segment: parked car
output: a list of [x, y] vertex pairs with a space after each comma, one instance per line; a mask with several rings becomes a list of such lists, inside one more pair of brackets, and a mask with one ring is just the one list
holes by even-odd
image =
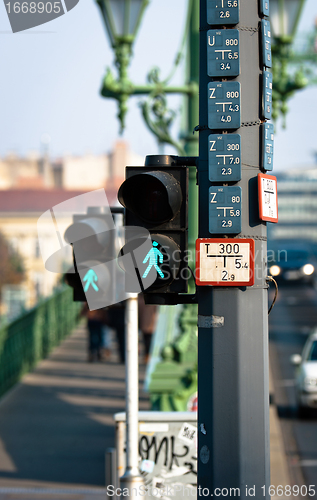
[[296, 366], [295, 379], [296, 396], [299, 415], [303, 416], [308, 413], [309, 409], [317, 409], [317, 328], [308, 338], [305, 344], [301, 355], [297, 354], [292, 355], [290, 359], [292, 364]]

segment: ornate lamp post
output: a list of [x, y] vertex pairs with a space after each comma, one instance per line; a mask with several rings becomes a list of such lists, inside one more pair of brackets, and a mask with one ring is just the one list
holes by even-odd
[[108, 68], [101, 93], [105, 97], [112, 97], [118, 100], [119, 110], [118, 117], [120, 121], [122, 131], [124, 127], [125, 116], [128, 109], [127, 104], [128, 97], [133, 93], [133, 86], [128, 77], [128, 67], [132, 53], [132, 46], [134, 41], [145, 9], [150, 0], [96, 0], [99, 5], [110, 41], [115, 53], [115, 63], [118, 69], [119, 79], [115, 80], [109, 68]]
[[[147, 101], [141, 103], [142, 113], [147, 126], [157, 138], [160, 143], [166, 143], [172, 145], [176, 148], [179, 155], [198, 156], [198, 134], [193, 134], [193, 130], [198, 124], [199, 105], [198, 100], [199, 64], [199, 0], [188, 0], [188, 7], [186, 24], [182, 41], [172, 70], [166, 79], [160, 81], [159, 72], [155, 67], [148, 75], [148, 85], [136, 85], [129, 80], [128, 73], [128, 67], [132, 51], [132, 45], [138, 30], [144, 10], [150, 0], [96, 0], [101, 10], [111, 44], [114, 49], [116, 65], [118, 69], [117, 79], [108, 67], [103, 82], [101, 92], [102, 96], [117, 99], [119, 108], [118, 117], [120, 121], [122, 133], [125, 125], [125, 117], [128, 108], [127, 101], [131, 95], [148, 95]], [[184, 375], [192, 369], [195, 378], [197, 359], [197, 305], [188, 304], [183, 307], [179, 320], [182, 333], [173, 344], [172, 352], [177, 351], [177, 361], [173, 361], [174, 371], [174, 379], [179, 374], [179, 381], [184, 380]], [[189, 167], [189, 239], [188, 243], [190, 266], [194, 270], [195, 241], [198, 235], [198, 193], [196, 183], [196, 171], [195, 167]], [[168, 109], [166, 94], [180, 94], [184, 95], [185, 118], [182, 125], [183, 133], [180, 141], [173, 139], [170, 134], [170, 127], [176, 114]], [[186, 62], [186, 84], [175, 86], [170, 84], [176, 69], [182, 58], [186, 42], [188, 46]], [[190, 394], [180, 394], [181, 390], [178, 385], [177, 395], [181, 402], [177, 405], [178, 409], [186, 409], [186, 403]], [[160, 394], [152, 399], [163, 401], [164, 397], [164, 390], [159, 380], [157, 385], [161, 387]], [[170, 410], [174, 407], [159, 402], [156, 409]], [[162, 372], [166, 373], [165, 359], [161, 364]], [[193, 294], [194, 284], [193, 279], [190, 285], [190, 290]], [[168, 317], [172, 320], [173, 312], [169, 309]]]
[[116, 49], [120, 46], [125, 44], [131, 46], [135, 38], [145, 9], [149, 2], [149, 0], [97, 0], [103, 16], [108, 34], [113, 48]]
[[306, 0], [270, 0], [270, 17], [272, 33], [275, 40], [278, 40], [284, 43], [291, 43], [295, 35], [300, 17], [305, 1]]
[[292, 76], [288, 72], [288, 65], [292, 60], [291, 48], [305, 0], [270, 0], [270, 16], [272, 35], [273, 39], [272, 43], [273, 65], [272, 69], [273, 75], [273, 119], [277, 118], [279, 113], [283, 115], [285, 125], [285, 116], [288, 110], [286, 102], [296, 91], [305, 87], [308, 83], [302, 70], [298, 70]]
[[[118, 69], [118, 78], [114, 76], [110, 68], [108, 68], [102, 84], [101, 95], [108, 98], [113, 98], [117, 100], [119, 109], [118, 116], [122, 132], [125, 126], [125, 117], [128, 109], [127, 102], [129, 97], [133, 95], [149, 95], [149, 101], [141, 104], [143, 116], [149, 128], [156, 136], [160, 143], [167, 143], [173, 145], [180, 155], [184, 155], [184, 149], [182, 144], [170, 136], [169, 129], [176, 114], [167, 108], [166, 94], [182, 94], [190, 97], [198, 95], [198, 81], [190, 80], [184, 85], [176, 86], [168, 85], [174, 73], [175, 67], [179, 64], [186, 39], [184, 38], [179, 56], [169, 77], [161, 82], [157, 68], [149, 72], [147, 85], [136, 85], [128, 78], [128, 67], [132, 53], [132, 46], [135, 38], [145, 9], [150, 0], [96, 0], [100, 8], [109, 38], [115, 53], [115, 63]], [[191, 22], [188, 14], [186, 29]], [[197, 2], [197, 0], [189, 0], [190, 5]], [[185, 29], [186, 35], [189, 30]]]

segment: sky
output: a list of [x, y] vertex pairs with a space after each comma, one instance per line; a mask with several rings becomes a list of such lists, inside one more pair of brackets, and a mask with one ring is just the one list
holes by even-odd
[[[39, 150], [41, 137], [46, 133], [51, 137], [50, 152], [54, 158], [67, 154], [79, 155], [87, 153], [101, 154], [110, 151], [116, 140], [120, 138], [116, 104], [115, 100], [100, 98], [99, 91], [106, 68], [110, 66], [115, 76], [117, 71], [113, 64], [113, 54], [95, 0], [80, 0], [77, 6], [65, 15], [51, 22], [23, 32], [12, 34], [4, 3], [0, 3], [0, 62], [1, 72], [0, 87], [0, 157], [12, 151], [24, 156], [31, 151]], [[145, 12], [133, 50], [134, 54], [129, 69], [129, 77], [136, 84], [145, 84], [148, 71], [155, 66], [160, 67], [162, 79], [168, 75], [181, 41], [186, 13], [187, 0], [151, 0]], [[298, 92], [289, 102], [286, 131], [277, 123], [275, 138], [274, 170], [284, 170], [290, 167], [314, 163], [313, 153], [316, 149], [317, 86]], [[128, 141], [132, 150], [142, 156], [158, 153], [157, 141], [144, 124], [138, 103], [142, 98], [133, 96], [128, 102], [129, 109], [126, 121], [126, 129], [122, 138]], [[305, 32], [312, 30], [317, 14], [317, 0], [306, 0], [298, 31]], [[171, 108], [178, 110], [182, 103], [180, 98], [174, 97], [169, 100]], [[180, 69], [176, 74], [173, 83], [182, 84], [183, 75]], [[176, 154], [174, 149], [166, 147], [164, 152]], [[177, 136], [177, 123], [173, 131]]]

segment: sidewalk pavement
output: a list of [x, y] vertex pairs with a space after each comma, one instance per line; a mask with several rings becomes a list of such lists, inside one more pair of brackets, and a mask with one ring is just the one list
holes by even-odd
[[[51, 354], [49, 358], [41, 362], [33, 372], [29, 374], [6, 395], [0, 400], [0, 500], [53, 500], [57, 499], [74, 500], [100, 500], [106, 496], [105, 487], [105, 449], [114, 446], [114, 429], [113, 414], [125, 410], [125, 376], [124, 365], [117, 363], [118, 357], [114, 351], [109, 361], [101, 363], [88, 363], [86, 348], [86, 328], [82, 325]], [[290, 484], [276, 409], [272, 406], [270, 410], [271, 426], [271, 485]], [[140, 410], [149, 410], [148, 396], [142, 391], [145, 369], [144, 365], [140, 365]]]
[[[124, 411], [125, 407], [125, 366], [119, 363], [115, 348], [109, 362], [87, 363], [87, 335], [85, 326], [81, 326], [53, 352], [49, 358], [40, 362], [36, 370], [24, 377], [20, 383], [0, 400], [0, 500], [15, 499], [28, 500], [64, 498], [74, 500], [83, 500], [105, 498], [105, 449], [114, 446], [114, 427], [113, 414]], [[149, 410], [148, 396], [140, 391], [140, 410]], [[146, 368], [141, 363], [140, 368], [141, 389]], [[43, 491], [36, 493], [39, 487]]]
[[[273, 404], [270, 405], [270, 461], [271, 477], [270, 484], [274, 486], [276, 491], [277, 486], [282, 485], [283, 487], [283, 491], [285, 491], [285, 486], [294, 484], [290, 481], [290, 477], [284, 449], [282, 434], [276, 406]], [[269, 381], [270, 389], [270, 395], [273, 395], [273, 401], [274, 399], [274, 386], [272, 373], [270, 369]], [[282, 497], [276, 495], [271, 497], [274, 500], [278, 499], [282, 500]]]

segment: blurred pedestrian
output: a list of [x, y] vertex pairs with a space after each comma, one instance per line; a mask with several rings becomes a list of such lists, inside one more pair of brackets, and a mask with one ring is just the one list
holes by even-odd
[[88, 361], [92, 362], [96, 360], [101, 360], [101, 355], [103, 335], [103, 327], [105, 323], [105, 312], [103, 309], [89, 310], [86, 305], [85, 312], [87, 319], [87, 325], [89, 337], [88, 338]]
[[107, 325], [116, 331], [116, 336], [118, 345], [120, 362], [125, 364], [125, 308], [126, 302], [124, 301], [107, 308]]
[[144, 361], [146, 365], [149, 360], [152, 336], [155, 331], [158, 313], [158, 306], [154, 305], [146, 305], [145, 303], [143, 294], [138, 294], [138, 304], [139, 324], [139, 328], [142, 332], [144, 345]]
[[[102, 327], [102, 356], [104, 360], [106, 360], [110, 359], [111, 353], [111, 346], [112, 336], [113, 330], [106, 324], [105, 323]], [[107, 316], [108, 318], [108, 313]]]

